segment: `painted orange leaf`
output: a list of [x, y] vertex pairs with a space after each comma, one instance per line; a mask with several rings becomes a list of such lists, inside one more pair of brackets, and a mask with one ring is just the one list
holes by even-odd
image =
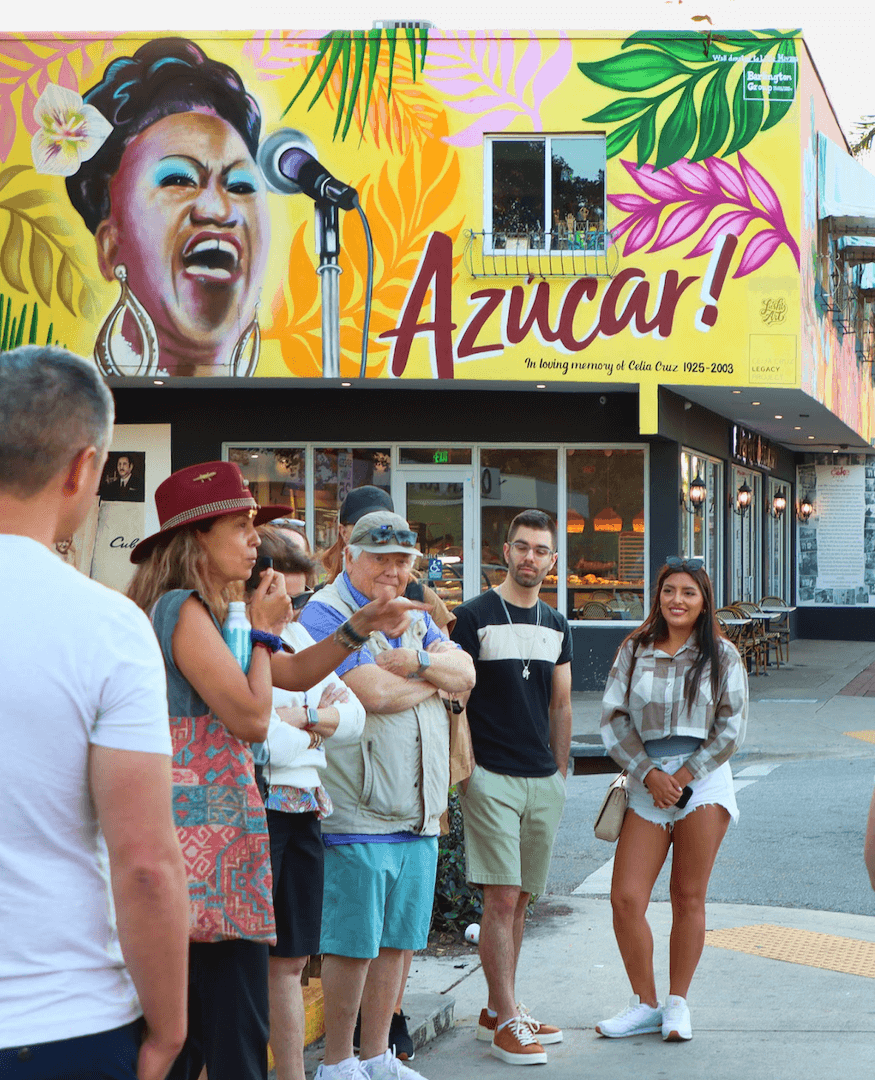
[[[372, 230], [375, 253], [374, 284], [369, 340], [368, 377], [380, 377], [385, 371], [389, 342], [379, 340], [379, 334], [394, 327], [430, 233], [443, 230], [456, 243], [463, 223], [449, 216], [460, 178], [457, 150], [440, 140], [446, 132], [446, 119], [441, 117], [433, 138], [415, 139], [402, 159], [385, 163], [377, 177], [364, 178], [356, 187]], [[305, 224], [295, 233], [290, 251], [288, 279], [273, 301], [273, 324], [264, 333], [265, 339], [279, 340], [283, 358], [291, 373], [302, 378], [321, 376], [321, 303], [319, 285], [312, 258], [311, 226]], [[340, 303], [340, 375], [347, 378], [359, 375], [361, 339], [365, 310], [366, 270], [366, 244], [359, 216], [349, 213], [343, 215], [341, 263], [343, 270], [339, 281]], [[454, 256], [454, 272], [459, 267], [463, 253]]]

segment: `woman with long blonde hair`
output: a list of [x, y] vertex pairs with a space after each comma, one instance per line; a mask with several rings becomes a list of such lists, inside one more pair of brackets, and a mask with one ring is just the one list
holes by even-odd
[[251, 744], [266, 739], [274, 684], [289, 690], [306, 690], [334, 669], [349, 653], [361, 647], [372, 629], [397, 634], [415, 605], [407, 600], [377, 601], [360, 610], [331, 637], [299, 653], [284, 653], [280, 636], [291, 610], [282, 574], [265, 569], [250, 602], [252, 656], [245, 672], [222, 638], [221, 624], [230, 603], [254, 570], [260, 538], [254, 526], [289, 513], [288, 507], [258, 507], [235, 463], [210, 462], [178, 471], [158, 487], [156, 501], [161, 529], [134, 547], [130, 559], [138, 566], [128, 594], [150, 615], [165, 661], [173, 752], [174, 812], [188, 872], [190, 905], [189, 1035], [169, 1076], [174, 1080], [194, 1080], [205, 1064], [211, 1080], [267, 1080], [268, 946], [275, 941], [269, 842], [264, 809], [255, 780]]

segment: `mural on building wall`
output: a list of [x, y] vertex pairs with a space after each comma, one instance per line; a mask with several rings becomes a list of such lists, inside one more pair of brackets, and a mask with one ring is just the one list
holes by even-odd
[[810, 460], [797, 468], [797, 491], [811, 500], [815, 511], [808, 522], [799, 524], [797, 534], [797, 603], [806, 606], [867, 606], [875, 604], [875, 461], [863, 455], [810, 455]]
[[[632, 37], [376, 31], [149, 38], [128, 34], [13, 36], [0, 40], [0, 345], [49, 340], [89, 353], [109, 375], [501, 379], [562, 382], [799, 385], [799, 144], [797, 32], [636, 33]], [[315, 218], [339, 237], [339, 256], [317, 273]], [[329, 370], [325, 350], [326, 273], [334, 291], [337, 368]], [[264, 137], [287, 127], [273, 158], [264, 158]], [[373, 236], [373, 286], [369, 291], [369, 254], [362, 214]]]

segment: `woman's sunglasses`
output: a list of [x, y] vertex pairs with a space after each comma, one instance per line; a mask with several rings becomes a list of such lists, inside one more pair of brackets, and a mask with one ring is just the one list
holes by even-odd
[[670, 556], [666, 558], [666, 565], [671, 569], [691, 573], [701, 570], [704, 565], [704, 558], [694, 558], [686, 559], [679, 556]]
[[290, 597], [293, 609], [297, 611], [301, 610], [312, 596], [314, 592], [311, 588], [301, 593]]

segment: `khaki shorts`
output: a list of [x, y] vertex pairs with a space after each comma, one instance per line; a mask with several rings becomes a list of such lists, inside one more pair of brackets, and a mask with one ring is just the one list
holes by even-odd
[[466, 793], [460, 797], [463, 812], [466, 855], [466, 877], [469, 883], [481, 885], [510, 885], [519, 887], [523, 892], [541, 895], [546, 886], [554, 841], [565, 804], [565, 781], [559, 770], [551, 776], [531, 778], [501, 775], [476, 766], [470, 778]]

